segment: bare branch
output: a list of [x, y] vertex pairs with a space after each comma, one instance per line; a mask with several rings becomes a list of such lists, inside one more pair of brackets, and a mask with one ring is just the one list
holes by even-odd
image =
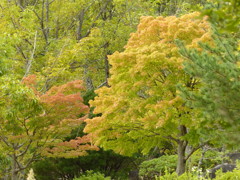
[[25, 73], [24, 77], [26, 77], [29, 73], [32, 65], [32, 61], [33, 61], [36, 48], [37, 38], [37, 30], [35, 34], [35, 35], [33, 48], [31, 56], [27, 64], [26, 72]]

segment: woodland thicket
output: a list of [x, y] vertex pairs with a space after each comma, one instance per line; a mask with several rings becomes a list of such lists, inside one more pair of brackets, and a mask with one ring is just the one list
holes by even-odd
[[[6, 180], [32, 179], [43, 180], [70, 179], [177, 179], [189, 179], [207, 178], [209, 169], [224, 162], [235, 166], [237, 162], [231, 162], [231, 153], [239, 154], [240, 86], [240, 43], [239, 39], [240, 5], [239, 0], [133, 0], [1, 0], [0, 5], [0, 151], [0, 178]], [[238, 177], [239, 173], [236, 169], [233, 173], [216, 175], [219, 179]]]

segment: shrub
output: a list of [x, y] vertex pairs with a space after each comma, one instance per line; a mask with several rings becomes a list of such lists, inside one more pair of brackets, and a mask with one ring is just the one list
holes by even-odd
[[83, 175], [78, 178], [73, 179], [76, 180], [111, 180], [111, 178], [109, 177], [105, 177], [104, 174], [98, 173], [100, 172], [95, 172], [95, 173], [92, 171], [87, 171], [86, 174]]
[[[182, 174], [184, 175], [178, 176], [177, 175], [175, 172], [173, 173], [172, 174], [167, 171], [166, 171], [164, 176], [155, 177], [155, 180], [210, 180], [210, 178], [206, 176], [204, 177], [202, 177], [198, 175], [194, 172], [189, 172]], [[235, 168], [232, 172], [228, 172], [224, 173], [221, 171], [221, 169], [217, 171], [216, 176], [217, 177], [213, 179], [216, 180], [239, 180], [240, 178], [240, 167], [238, 163], [236, 170]]]
[[167, 169], [168, 172], [172, 172], [176, 169], [177, 155], [164, 155], [158, 158], [146, 161], [143, 162], [140, 166], [140, 170], [139, 175], [143, 177], [145, 179], [154, 179], [155, 176], [163, 175], [166, 169]]

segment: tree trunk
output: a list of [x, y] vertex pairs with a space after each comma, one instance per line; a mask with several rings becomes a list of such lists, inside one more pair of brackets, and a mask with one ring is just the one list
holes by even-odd
[[185, 156], [187, 144], [187, 141], [181, 140], [181, 137], [187, 134], [187, 128], [183, 125], [179, 125], [178, 130], [179, 128], [179, 133], [178, 150], [178, 158], [177, 167], [176, 171], [179, 176], [185, 172], [186, 162]]
[[184, 173], [185, 171], [186, 162], [185, 158], [185, 154], [186, 146], [184, 145], [184, 141], [179, 141], [178, 146], [178, 156], [177, 169], [176, 171], [178, 175], [180, 175]]
[[107, 54], [106, 54], [104, 59], [105, 69], [105, 76], [106, 86], [109, 87], [110, 87], [108, 83], [108, 79], [110, 76], [109, 67], [110, 67], [107, 55], [108, 54], [108, 50], [107, 49], [109, 46], [109, 42], [106, 42], [103, 47], [104, 47], [105, 50]]
[[106, 86], [109, 87], [108, 81], [109, 75], [110, 77], [109, 66], [109, 62], [107, 56], [105, 56], [104, 62], [105, 60], [104, 64], [105, 62], [105, 74]]
[[84, 79], [87, 90], [93, 90], [94, 88], [94, 86], [91, 78], [89, 74], [87, 73], [89, 73], [88, 66], [86, 65], [84, 65]]
[[77, 40], [78, 40], [82, 39], [83, 35], [82, 37], [82, 29], [85, 12], [84, 9], [82, 9], [79, 14], [78, 16], [78, 20], [77, 33]]
[[15, 155], [12, 155], [12, 169], [11, 180], [18, 180], [17, 175], [18, 174], [16, 168], [17, 168], [16, 159]]
[[25, 3], [24, 0], [19, 0], [18, 3], [18, 5], [22, 8], [24, 8]]
[[92, 81], [91, 77], [87, 76], [85, 79], [85, 83], [86, 83], [87, 90], [94, 90], [93, 82]]

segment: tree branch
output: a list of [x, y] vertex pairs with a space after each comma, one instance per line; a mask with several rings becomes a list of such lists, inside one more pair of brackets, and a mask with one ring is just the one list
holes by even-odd
[[35, 34], [35, 35], [33, 48], [31, 56], [27, 64], [26, 72], [25, 73], [24, 77], [26, 77], [29, 73], [32, 65], [32, 61], [33, 61], [36, 48], [37, 36], [37, 30]]

